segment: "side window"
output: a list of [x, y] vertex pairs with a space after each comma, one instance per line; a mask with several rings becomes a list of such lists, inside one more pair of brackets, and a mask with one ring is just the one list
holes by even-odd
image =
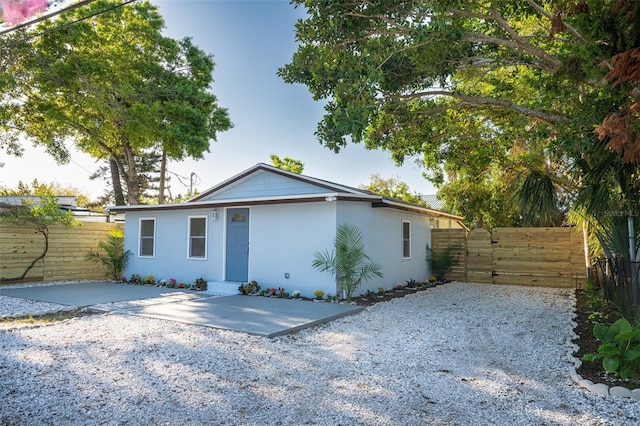
[[140, 232], [139, 247], [139, 257], [154, 257], [155, 253], [155, 218], [141, 218], [139, 228]]
[[402, 221], [402, 259], [409, 259], [411, 256], [411, 224], [407, 221]]
[[206, 259], [206, 252], [207, 216], [189, 216], [189, 226], [188, 257], [196, 259]]

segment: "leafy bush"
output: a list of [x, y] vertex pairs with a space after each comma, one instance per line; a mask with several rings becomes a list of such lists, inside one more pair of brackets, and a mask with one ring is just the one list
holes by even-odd
[[602, 324], [596, 324], [593, 331], [595, 337], [603, 343], [599, 347], [597, 353], [584, 355], [582, 360], [589, 361], [594, 361], [602, 359], [603, 368], [609, 373], [613, 373], [623, 379], [640, 377], [640, 326], [632, 326], [628, 320], [624, 319], [620, 319], [610, 326]]
[[460, 260], [454, 255], [460, 248], [456, 245], [450, 245], [442, 251], [434, 252], [427, 244], [426, 248], [427, 254], [426, 258], [427, 262], [430, 262], [432, 274], [439, 279], [443, 279], [445, 274], [454, 266], [458, 264]]
[[589, 309], [589, 321], [595, 324], [600, 323], [612, 323], [621, 316], [615, 304], [605, 298], [602, 288], [597, 288], [592, 281], [587, 281], [583, 290]]
[[[207, 290], [208, 283], [207, 282], [204, 278], [200, 277], [201, 278], [196, 279], [195, 284], [195, 288], [197, 288], [199, 290]], [[259, 290], [259, 286], [257, 286], [258, 288]]]

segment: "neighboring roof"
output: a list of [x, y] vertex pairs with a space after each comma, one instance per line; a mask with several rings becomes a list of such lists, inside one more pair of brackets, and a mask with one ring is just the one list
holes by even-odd
[[[25, 201], [32, 204], [39, 204], [41, 199], [40, 196], [26, 195], [17, 195], [13, 196], [0, 196], [0, 201], [9, 205], [18, 206], [24, 205]], [[57, 203], [62, 207], [77, 207], [77, 198], [74, 196], [55, 196]]]
[[[441, 217], [461, 222], [462, 217], [446, 213], [414, 204], [380, 195], [366, 190], [355, 188], [316, 178], [283, 170], [263, 163], [258, 163], [252, 167], [212, 187], [183, 203], [175, 204], [123, 206], [111, 206], [106, 209], [113, 212], [172, 210], [181, 210], [208, 207], [212, 208], [255, 205], [345, 200], [350, 201], [364, 201], [372, 203], [372, 207], [385, 207], [421, 213], [437, 217]], [[258, 197], [212, 200], [206, 200], [210, 196], [259, 171], [265, 171], [283, 176], [322, 188], [327, 191], [320, 193]]]
[[425, 202], [429, 208], [436, 210], [441, 210], [443, 209], [445, 205], [445, 201], [437, 198], [437, 196], [433, 194], [428, 194], [430, 195], [422, 195], [421, 197]]
[[[122, 221], [118, 218], [114, 218], [109, 215], [102, 212], [94, 211], [87, 208], [77, 206], [77, 196], [55, 196], [57, 202], [59, 206], [60, 211], [64, 212], [69, 211], [73, 214], [76, 219], [85, 222], [99, 222]], [[15, 206], [24, 206], [26, 202], [36, 205], [40, 203], [41, 198], [38, 196], [25, 195], [23, 196], [0, 196], [0, 210], [4, 210], [17, 207]]]

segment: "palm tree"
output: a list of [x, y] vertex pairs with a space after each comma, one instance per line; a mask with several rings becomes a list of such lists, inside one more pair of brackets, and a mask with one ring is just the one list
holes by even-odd
[[355, 225], [343, 224], [338, 226], [334, 243], [334, 250], [330, 253], [327, 249], [323, 252], [313, 252], [314, 259], [311, 266], [323, 272], [328, 272], [336, 278], [339, 290], [345, 292], [347, 301], [350, 302], [353, 292], [364, 282], [374, 277], [383, 277], [382, 264], [371, 262], [365, 251], [364, 237]]
[[[601, 252], [606, 256], [608, 262], [621, 262], [629, 266], [624, 268], [624, 282], [628, 281], [629, 288], [624, 290], [625, 295], [621, 294], [613, 298], [618, 300], [629, 299], [629, 303], [617, 304], [629, 317], [640, 318], [640, 289], [638, 271], [638, 256], [640, 245], [637, 237], [640, 224], [637, 220], [640, 189], [640, 183], [637, 178], [640, 172], [639, 163], [623, 162], [619, 153], [606, 149], [606, 140], [595, 143], [576, 165], [581, 170], [582, 182], [574, 202], [573, 209], [583, 211], [583, 217], [588, 220], [598, 240]], [[631, 305], [630, 310], [621, 305]]]
[[87, 259], [96, 261], [102, 263], [107, 269], [114, 280], [118, 281], [122, 279], [122, 275], [124, 270], [128, 264], [129, 258], [131, 254], [131, 250], [124, 251], [124, 235], [122, 231], [118, 229], [116, 229], [109, 232], [107, 241], [101, 241], [97, 244], [104, 252], [95, 251], [87, 254]]
[[514, 193], [517, 199], [516, 201], [524, 226], [557, 226], [563, 221], [563, 215], [560, 209], [559, 188], [554, 182], [551, 172], [538, 170], [527, 170], [517, 175], [512, 185], [516, 186]]

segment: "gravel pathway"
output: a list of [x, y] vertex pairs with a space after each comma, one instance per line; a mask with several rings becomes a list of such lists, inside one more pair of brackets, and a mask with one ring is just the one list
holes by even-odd
[[[0, 425], [404, 425], [640, 425], [640, 401], [619, 397], [601, 397], [578, 387], [569, 379], [568, 344], [574, 302], [570, 290], [452, 283], [367, 308], [364, 312], [291, 335], [270, 339], [238, 333], [120, 314], [108, 314], [77, 318], [47, 326], [0, 330]], [[0, 317], [10, 310], [52, 308], [0, 296]]]

